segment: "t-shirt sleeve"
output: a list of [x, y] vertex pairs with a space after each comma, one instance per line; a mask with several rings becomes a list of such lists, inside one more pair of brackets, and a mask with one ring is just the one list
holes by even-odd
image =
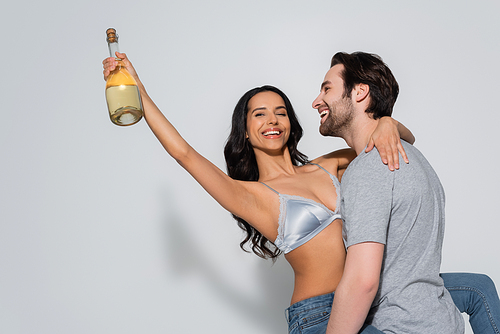
[[393, 185], [394, 175], [397, 171], [390, 171], [388, 167], [382, 163], [378, 151], [374, 150], [360, 157], [360, 159], [344, 174], [342, 181], [341, 196], [342, 194], [341, 207], [341, 213], [344, 223], [343, 228], [345, 243], [346, 247], [365, 242], [374, 242], [386, 244], [388, 226], [391, 214]]

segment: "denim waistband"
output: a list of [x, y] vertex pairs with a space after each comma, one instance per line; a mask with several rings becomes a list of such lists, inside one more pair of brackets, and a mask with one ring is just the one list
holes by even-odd
[[293, 304], [285, 310], [285, 316], [288, 323], [291, 321], [294, 316], [298, 316], [302, 313], [307, 312], [311, 310], [319, 307], [330, 306], [332, 305], [334, 296], [334, 292], [326, 294], [309, 298], [298, 302]]

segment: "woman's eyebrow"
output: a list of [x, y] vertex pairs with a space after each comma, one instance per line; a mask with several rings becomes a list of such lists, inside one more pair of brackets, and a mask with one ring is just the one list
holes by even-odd
[[[267, 110], [267, 108], [265, 107], [258, 107], [254, 109], [251, 112], [253, 113], [257, 111], [263, 110]], [[274, 109], [286, 109], [286, 107], [282, 105], [280, 106], [278, 106]]]
[[255, 111], [266, 110], [268, 109], [265, 107], [258, 107], [254, 109], [253, 108], [252, 113], [254, 113]]

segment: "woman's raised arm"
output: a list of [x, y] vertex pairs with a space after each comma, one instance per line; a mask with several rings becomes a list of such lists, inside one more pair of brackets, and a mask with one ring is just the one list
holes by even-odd
[[387, 164], [390, 170], [399, 169], [399, 152], [407, 164], [409, 162], [405, 151], [401, 143], [401, 138], [411, 144], [415, 143], [415, 138], [409, 129], [391, 117], [382, 117], [379, 121], [376, 129], [372, 134], [366, 149], [366, 152], [372, 151], [373, 147], [377, 147], [382, 160], [384, 164]]
[[[399, 154], [400, 152], [405, 162], [409, 163], [406, 154], [401, 144], [401, 138], [409, 143], [413, 144], [415, 139], [412, 133], [403, 125], [390, 117], [382, 117], [371, 137], [366, 150], [368, 152], [376, 147], [380, 154], [383, 163], [388, 165], [389, 170], [399, 169]], [[356, 156], [355, 150], [350, 149], [340, 149], [320, 157], [312, 161], [321, 165], [332, 173], [337, 173], [339, 180], [349, 164]]]
[[[121, 59], [124, 65], [137, 82], [143, 104], [145, 120], [166, 151], [185, 169], [189, 172], [206, 191], [221, 205], [227, 210], [234, 214], [243, 218], [254, 216], [261, 207], [261, 202], [256, 194], [259, 188], [256, 183], [239, 181], [235, 180], [230, 177], [191, 147], [178, 132], [163, 114], [148, 95], [133, 66], [125, 54], [116, 52], [117, 57]], [[117, 65], [117, 61], [112, 57], [103, 60], [104, 76], [105, 81]]]

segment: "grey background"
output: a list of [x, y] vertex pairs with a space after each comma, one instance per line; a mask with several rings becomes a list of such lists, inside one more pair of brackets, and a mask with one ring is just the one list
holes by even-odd
[[116, 27], [122, 50], [128, 53], [153, 99], [190, 143], [224, 170], [222, 150], [229, 129], [231, 111], [242, 93], [258, 85], [272, 84], [283, 89], [292, 101], [306, 132], [299, 148], [312, 158], [346, 145], [341, 139], [323, 138], [318, 133], [319, 118], [311, 106], [334, 52], [362, 50], [379, 54], [389, 64], [402, 88], [393, 116], [414, 131], [416, 144], [437, 170], [447, 194], [447, 226], [443, 257], [443, 271], [487, 272], [499, 285], [500, 277], [497, 205], [499, 184], [497, 147], [499, 70], [499, 1], [307, 1], [104, 1], [27, 1], [5, 3], [0, 14], [2, 79], [0, 85], [3, 118], [0, 127], [0, 333], [16, 333], [286, 333], [283, 311], [288, 305], [293, 285], [291, 267], [281, 258], [275, 265], [241, 251], [238, 245], [242, 234], [232, 219], [161, 147], [143, 121], [129, 128], [115, 127], [109, 120], [105, 103], [101, 61], [108, 56], [105, 28]]

